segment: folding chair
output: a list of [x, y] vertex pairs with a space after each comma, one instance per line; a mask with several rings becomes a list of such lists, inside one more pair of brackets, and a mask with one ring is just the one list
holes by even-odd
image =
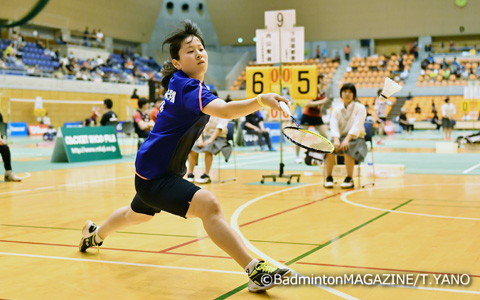
[[232, 151], [231, 155], [227, 158], [225, 158], [225, 163], [227, 163], [231, 157], [233, 157], [234, 169], [234, 177], [222, 180], [221, 179], [221, 157], [220, 159], [221, 153], [217, 154], [218, 158], [217, 157], [218, 165], [218, 179], [220, 183], [224, 183], [230, 181], [236, 181], [237, 174], [236, 161], [235, 146], [234, 148], [235, 142], [234, 144], [235, 130], [235, 123], [230, 121], [227, 125], [228, 132], [226, 137], [227, 143], [224, 147], [231, 147]]
[[[366, 135], [365, 136], [365, 141], [370, 144], [370, 150], [372, 171], [372, 179], [373, 177], [373, 181], [360, 186], [363, 188], [370, 185], [373, 186], [375, 185], [375, 173], [374, 156], [373, 141], [374, 129], [373, 124], [375, 123], [369, 122], [365, 122], [364, 125]], [[361, 170], [358, 171], [361, 173]], [[370, 164], [370, 162], [367, 163]]]

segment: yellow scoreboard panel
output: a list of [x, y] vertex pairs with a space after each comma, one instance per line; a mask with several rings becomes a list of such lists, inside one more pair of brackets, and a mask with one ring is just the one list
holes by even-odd
[[295, 100], [300, 99], [315, 99], [317, 95], [317, 66], [312, 66], [300, 65], [302, 66], [262, 67], [247, 67], [246, 72], [246, 94], [247, 98], [252, 98], [259, 94], [263, 94], [273, 92], [281, 95], [282, 93], [280, 87], [289, 89], [291, 98]]

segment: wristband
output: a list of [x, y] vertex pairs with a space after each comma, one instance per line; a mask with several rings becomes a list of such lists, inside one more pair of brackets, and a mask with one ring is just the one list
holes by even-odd
[[264, 94], [259, 94], [257, 97], [257, 102], [263, 107], [268, 107], [268, 106], [264, 104], [262, 100], [262, 95]]

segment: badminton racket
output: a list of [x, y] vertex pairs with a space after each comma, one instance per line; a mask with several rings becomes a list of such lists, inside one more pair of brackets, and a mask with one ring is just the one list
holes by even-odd
[[334, 147], [332, 143], [326, 138], [321, 135], [311, 131], [299, 127], [298, 123], [291, 113], [289, 108], [285, 102], [279, 102], [280, 106], [284, 112], [290, 116], [293, 122], [297, 126], [287, 126], [282, 129], [282, 133], [288, 140], [297, 145], [303, 148], [314, 152], [323, 153], [331, 153], [334, 151]]

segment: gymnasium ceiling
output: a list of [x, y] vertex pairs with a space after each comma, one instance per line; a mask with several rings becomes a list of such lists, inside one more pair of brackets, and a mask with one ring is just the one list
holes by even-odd
[[[297, 26], [305, 26], [305, 41], [358, 39], [367, 38], [399, 38], [421, 36], [442, 36], [466, 34], [480, 34], [480, 23], [478, 19], [480, 12], [480, 0], [468, 0], [467, 6], [462, 8], [455, 5], [455, 0], [310, 0], [205, 0], [221, 44], [226, 45], [236, 45], [238, 36], [251, 43], [256, 29], [264, 29], [264, 11], [273, 10], [296, 9]], [[464, 26], [464, 31], [460, 33], [460, 26]]]

